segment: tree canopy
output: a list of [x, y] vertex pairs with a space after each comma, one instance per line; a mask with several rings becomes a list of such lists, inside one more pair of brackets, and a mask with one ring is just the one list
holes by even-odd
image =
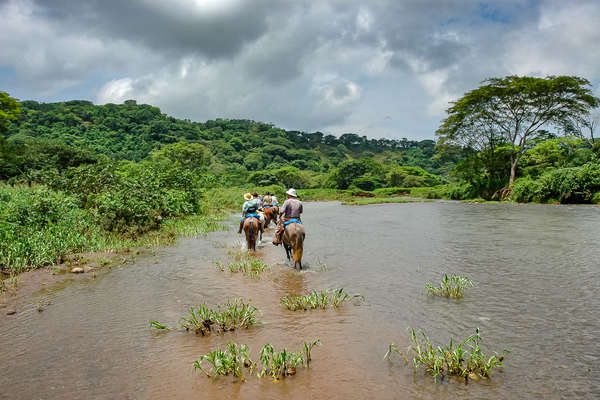
[[4, 134], [8, 130], [9, 122], [13, 121], [17, 121], [21, 113], [21, 108], [20, 110], [19, 104], [16, 99], [12, 98], [5, 92], [0, 91], [0, 134]]
[[588, 113], [590, 109], [597, 106], [600, 100], [592, 95], [589, 82], [583, 78], [572, 76], [551, 76], [544, 78], [512, 76], [501, 78], [492, 78], [484, 81], [484, 85], [467, 93], [447, 110], [448, 116], [435, 134], [439, 139], [439, 145], [461, 145], [492, 154], [500, 147], [507, 146], [511, 150], [509, 154], [510, 168], [506, 173], [509, 177], [509, 186], [513, 185], [519, 160], [534, 138], [551, 127], [563, 132], [571, 121], [583, 119]]

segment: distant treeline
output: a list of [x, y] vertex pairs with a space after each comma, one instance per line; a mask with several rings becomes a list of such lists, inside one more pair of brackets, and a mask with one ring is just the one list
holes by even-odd
[[22, 101], [21, 106], [22, 112], [19, 124], [13, 124], [8, 133], [9, 142], [22, 143], [30, 138], [54, 139], [69, 145], [87, 148], [116, 160], [128, 160], [139, 161], [147, 157], [150, 152], [166, 144], [183, 141], [205, 144], [220, 163], [238, 164], [251, 170], [279, 168], [290, 164], [298, 168], [322, 172], [336, 166], [349, 156], [354, 158], [378, 156], [383, 160], [394, 161], [402, 164], [420, 167], [437, 174], [447, 160], [435, 160], [435, 140], [416, 141], [404, 139], [371, 139], [351, 133], [344, 134], [338, 137], [317, 132], [310, 133], [284, 130], [267, 123], [244, 120], [217, 119], [202, 123], [170, 117], [162, 113], [159, 108], [148, 105], [138, 105], [133, 99], [120, 104], [93, 105], [90, 101], [75, 100], [61, 103], [40, 103], [33, 101]]

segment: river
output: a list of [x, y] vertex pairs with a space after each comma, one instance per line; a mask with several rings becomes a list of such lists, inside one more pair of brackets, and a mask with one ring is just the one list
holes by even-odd
[[[226, 262], [228, 250], [238, 251], [242, 238], [233, 231], [211, 233], [207, 238], [181, 239], [176, 246], [158, 249], [158, 255], [142, 255], [135, 262], [94, 278], [40, 291], [15, 315], [0, 324], [0, 399], [100, 399], [229, 398], [418, 399], [525, 399], [600, 398], [600, 254], [598, 243], [600, 220], [599, 207], [573, 206], [468, 204], [449, 202], [394, 204], [347, 207], [332, 203], [306, 203], [304, 220], [307, 233], [304, 256], [307, 270], [297, 274], [284, 264], [284, 249], [269, 244], [273, 232], [267, 233], [257, 254], [272, 268], [258, 280], [215, 270], [214, 261]], [[404, 349], [408, 344], [408, 326], [424, 329], [435, 343], [447, 344], [450, 338], [463, 339], [479, 327], [487, 352], [510, 350], [502, 373], [494, 369], [491, 379], [466, 383], [453, 380], [438, 382], [408, 366], [398, 357], [382, 360], [389, 343], [394, 342]], [[227, 376], [212, 381], [191, 367], [197, 357], [230, 340], [250, 345], [253, 355], [266, 343], [298, 350], [304, 341], [320, 338], [324, 346], [314, 348], [311, 368], [274, 384], [267, 378], [240, 383]], [[263, 324], [230, 334], [201, 337], [182, 331], [159, 332], [149, 329], [148, 320], [156, 320], [173, 327], [188, 308], [203, 302], [214, 305], [229, 298], [244, 297], [261, 309]], [[291, 292], [341, 287], [367, 298], [361, 305], [347, 304], [335, 311], [290, 312], [279, 304], [279, 298]], [[424, 291], [425, 283], [439, 283], [443, 272], [465, 275], [476, 283], [460, 301], [428, 296]], [[42, 313], [36, 310], [39, 303], [51, 303]]]

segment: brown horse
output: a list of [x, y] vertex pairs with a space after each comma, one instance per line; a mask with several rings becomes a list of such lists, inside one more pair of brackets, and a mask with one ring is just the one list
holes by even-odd
[[305, 232], [304, 228], [302, 224], [294, 223], [290, 223], [287, 227], [286, 225], [283, 235], [283, 245], [285, 249], [288, 260], [291, 260], [291, 254], [293, 255], [294, 265], [294, 270], [298, 264], [300, 270], [302, 270], [302, 265], [301, 261], [303, 253], [303, 244], [305, 237]]
[[265, 207], [263, 211], [264, 212], [265, 220], [265, 228], [268, 227], [269, 227], [271, 221], [274, 221], [276, 225], [276, 216], [274, 212], [273, 207]]
[[262, 239], [262, 229], [261, 222], [256, 218], [252, 217], [244, 219], [243, 229], [245, 233], [247, 244], [247, 249], [250, 250], [256, 251], [256, 243], [259, 233]]

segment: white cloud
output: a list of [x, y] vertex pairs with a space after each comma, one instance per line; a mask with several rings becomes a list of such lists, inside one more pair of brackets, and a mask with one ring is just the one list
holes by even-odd
[[438, 1], [434, 0], [374, 0], [368, 4], [354, 0], [293, 1], [259, 0], [131, 0], [126, 8], [121, 1], [75, 2], [68, 0], [0, 0], [0, 67], [17, 70], [17, 80], [8, 84], [19, 98], [19, 91], [35, 94], [34, 99], [62, 96], [94, 97], [97, 102], [120, 102], [130, 98], [157, 106], [171, 115], [198, 120], [220, 117], [260, 119], [290, 129], [318, 130], [341, 133], [353, 130], [371, 136], [431, 138], [449, 103], [487, 78], [512, 74], [578, 74], [595, 82], [600, 80], [600, 28], [595, 22], [600, 19], [600, 2], [589, 0], [575, 2], [507, 0], [482, 8], [477, 0]]

